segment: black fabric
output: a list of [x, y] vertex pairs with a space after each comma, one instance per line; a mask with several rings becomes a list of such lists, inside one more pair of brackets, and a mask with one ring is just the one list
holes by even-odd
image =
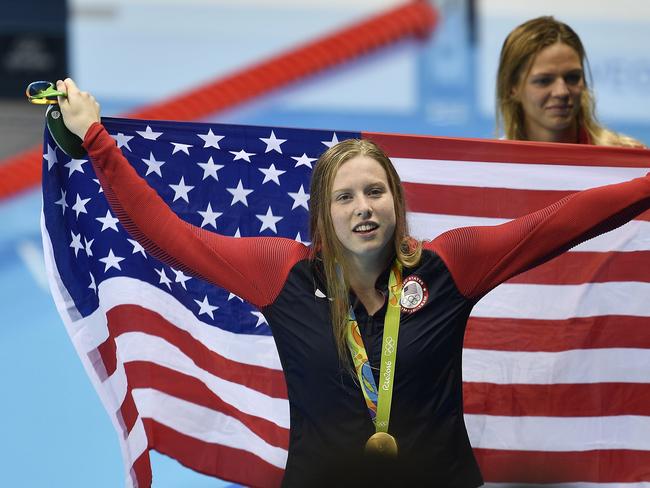
[[[365, 443], [374, 432], [361, 391], [347, 364], [342, 364], [338, 357], [330, 320], [329, 299], [316, 296], [317, 289], [324, 294], [326, 289], [310, 261], [300, 261], [292, 270], [283, 289], [273, 304], [264, 310], [274, 335], [287, 383], [291, 414], [290, 445], [283, 487], [320, 486], [416, 486], [477, 487], [483, 482], [468, 439], [463, 419], [461, 362], [463, 336], [468, 315], [474, 303], [461, 295], [442, 260], [431, 251], [425, 251], [417, 268], [404, 270], [404, 280], [415, 274], [424, 285], [429, 296], [423, 306], [414, 313], [402, 310], [389, 432], [397, 439], [400, 454], [396, 460], [374, 460], [363, 454]], [[362, 305], [356, 303], [355, 312], [377, 381], [386, 305], [373, 316], [368, 315]], [[377, 288], [387, 295], [388, 270], [379, 277]]]

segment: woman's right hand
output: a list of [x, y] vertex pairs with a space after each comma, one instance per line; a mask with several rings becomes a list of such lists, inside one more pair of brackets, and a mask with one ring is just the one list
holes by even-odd
[[87, 131], [92, 124], [100, 121], [100, 106], [93, 96], [87, 92], [80, 91], [72, 79], [68, 78], [63, 81], [58, 80], [56, 84], [57, 89], [66, 93], [68, 97], [58, 97], [58, 102], [62, 113], [65, 126], [72, 132], [83, 140]]

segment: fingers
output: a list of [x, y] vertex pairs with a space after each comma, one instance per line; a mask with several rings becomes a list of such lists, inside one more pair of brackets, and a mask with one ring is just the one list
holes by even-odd
[[92, 95], [87, 92], [80, 91], [74, 81], [67, 77], [65, 80], [58, 80], [56, 84], [57, 89], [67, 93], [67, 97], [59, 97], [59, 104], [63, 117], [65, 125], [69, 130], [83, 139], [89, 127], [95, 122], [100, 122], [100, 106]]
[[62, 83], [64, 84], [64, 90], [67, 94], [69, 98], [71, 96], [75, 96], [80, 92], [75, 82], [70, 78], [66, 78]]
[[57, 89], [67, 94], [67, 97], [58, 97], [59, 105], [75, 105], [79, 103], [91, 104], [99, 111], [99, 105], [91, 94], [85, 91], [80, 91], [75, 82], [71, 78], [67, 78], [64, 80], [57, 80], [56, 85]]

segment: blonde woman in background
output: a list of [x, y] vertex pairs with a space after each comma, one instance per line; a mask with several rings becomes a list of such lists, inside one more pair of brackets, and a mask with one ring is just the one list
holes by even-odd
[[546, 142], [559, 142], [643, 148], [642, 143], [630, 137], [616, 133], [602, 126], [595, 117], [595, 100], [585, 77], [586, 53], [580, 38], [571, 27], [549, 16], [543, 16], [528, 21], [515, 28], [507, 37], [502, 47], [497, 77], [496, 99], [497, 107], [497, 130], [504, 133], [506, 139]]

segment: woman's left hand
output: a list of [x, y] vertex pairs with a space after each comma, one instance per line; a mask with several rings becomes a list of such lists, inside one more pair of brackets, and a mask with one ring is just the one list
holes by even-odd
[[64, 81], [58, 80], [56, 84], [57, 89], [66, 93], [67, 97], [59, 97], [58, 101], [63, 117], [64, 122], [67, 128], [83, 140], [87, 131], [92, 124], [100, 121], [100, 105], [90, 93], [79, 90], [77, 86], [72, 79], [68, 78]]

